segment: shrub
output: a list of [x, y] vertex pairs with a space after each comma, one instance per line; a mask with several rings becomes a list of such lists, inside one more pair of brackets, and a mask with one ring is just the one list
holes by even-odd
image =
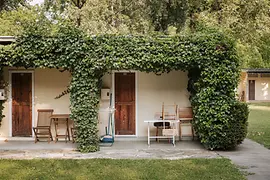
[[[207, 149], [229, 149], [234, 148], [242, 142], [246, 136], [247, 132], [247, 125], [248, 113], [249, 115], [247, 104], [242, 102], [236, 101], [231, 101], [232, 104], [224, 104], [223, 109], [221, 106], [209, 107], [204, 106], [205, 110], [201, 110], [203, 106], [199, 107], [196, 113], [195, 128], [201, 141]], [[218, 108], [222, 109], [219, 111], [215, 110]]]

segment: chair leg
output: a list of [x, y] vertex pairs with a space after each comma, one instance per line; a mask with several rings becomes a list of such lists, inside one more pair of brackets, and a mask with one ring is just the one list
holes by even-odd
[[[158, 136], [158, 127], [156, 127], [156, 136]], [[156, 141], [158, 141], [158, 138], [156, 138]]]
[[[156, 136], [159, 136], [159, 127], [157, 127], [156, 134]], [[159, 144], [160, 141], [160, 138], [156, 138], [156, 140]]]
[[179, 128], [179, 141], [183, 140], [182, 139], [182, 128], [181, 130], [182, 127], [180, 123]]
[[194, 140], [194, 131], [193, 124], [191, 128], [192, 128], [192, 140]]
[[50, 129], [48, 131], [48, 143], [49, 143], [54, 140], [52, 140], [52, 135]]
[[37, 137], [36, 129], [34, 127], [33, 129], [35, 137], [35, 142], [36, 144], [38, 140]]
[[74, 143], [73, 130], [73, 128], [71, 128], [71, 131], [72, 143]]
[[[168, 142], [171, 143], [171, 138], [168, 138]], [[166, 129], [171, 129], [171, 127], [166, 127]]]
[[49, 131], [51, 141], [53, 141], [53, 138], [50, 128]]

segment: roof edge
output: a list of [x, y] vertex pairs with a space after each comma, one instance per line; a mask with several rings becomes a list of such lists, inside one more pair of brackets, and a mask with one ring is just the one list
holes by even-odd
[[252, 73], [270, 73], [270, 68], [245, 68], [247, 69], [242, 69], [243, 72]]

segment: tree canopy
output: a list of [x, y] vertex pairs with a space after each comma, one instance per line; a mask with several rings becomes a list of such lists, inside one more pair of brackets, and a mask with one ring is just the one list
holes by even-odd
[[270, 34], [270, 2], [266, 0], [249, 1], [249, 0], [155, 0], [45, 0], [43, 5], [39, 7], [22, 6], [26, 3], [24, 0], [3, 0], [0, 5], [1, 14], [0, 12], [0, 35], [19, 35], [29, 23], [40, 23], [44, 26], [56, 26], [66, 21], [71, 22], [89, 35], [106, 34], [172, 34], [181, 34], [194, 33], [205, 30], [209, 31], [209, 27], [222, 31], [236, 40], [237, 44], [237, 51], [242, 63], [242, 67], [270, 67], [270, 42], [269, 38]]
[[0, 3], [0, 12], [4, 10], [6, 11], [13, 10], [14, 10], [21, 6], [25, 6], [27, 4], [27, 0], [1, 0]]
[[19, 7], [19, 8], [13, 11], [5, 11], [4, 13], [0, 14], [0, 36], [17, 36], [21, 34], [24, 30], [27, 27], [31, 24], [36, 23], [41, 23], [41, 21], [46, 21], [48, 22], [45, 17], [41, 11], [41, 8], [37, 7], [31, 7], [27, 8], [23, 7]]

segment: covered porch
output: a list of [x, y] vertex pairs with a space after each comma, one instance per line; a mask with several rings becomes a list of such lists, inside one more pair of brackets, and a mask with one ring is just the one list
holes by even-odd
[[[247, 105], [235, 100], [235, 89], [238, 82], [238, 75], [239, 61], [235, 54], [233, 41], [219, 32], [207, 34], [193, 34], [189, 36], [177, 37], [102, 36], [89, 37], [80, 30], [68, 26], [57, 32], [50, 38], [30, 32], [27, 36], [21, 36], [15, 46], [4, 48], [1, 58], [0, 69], [1, 75], [9, 72], [5, 66], [30, 68], [34, 67], [32, 75], [28, 75], [24, 82], [11, 84], [12, 88], [17, 85], [28, 85], [23, 88], [13, 88], [24, 105], [28, 107], [28, 111], [21, 111], [25, 108], [21, 108], [15, 113], [12, 106], [17, 105], [16, 98], [7, 97], [7, 101], [1, 101], [1, 119], [3, 124], [0, 130], [2, 136], [14, 137], [13, 127], [17, 128], [17, 135], [22, 135], [22, 132], [28, 131], [28, 136], [33, 136], [32, 127], [36, 125], [36, 113], [38, 104], [42, 107], [55, 105], [56, 109], [63, 106], [72, 112], [70, 117], [75, 120], [78, 133], [76, 140], [80, 152], [94, 152], [99, 151], [99, 137], [102, 132], [98, 130], [98, 123], [102, 122], [103, 117], [97, 118], [100, 105], [100, 90], [107, 87], [112, 91], [112, 105], [116, 107], [115, 122], [115, 135], [120, 137], [129, 136], [137, 138], [146, 138], [146, 129], [145, 120], [154, 119], [156, 112], [160, 112], [162, 103], [169, 104], [176, 104], [180, 107], [190, 106], [189, 97], [191, 101], [195, 119], [194, 126], [201, 142], [207, 149], [227, 149], [234, 148], [244, 140], [246, 133], [248, 110]], [[36, 70], [52, 70], [53, 68], [67, 71], [72, 74], [70, 90], [70, 102], [65, 100], [62, 106], [57, 105], [55, 97], [66, 88], [59, 89], [50, 97], [45, 93], [44, 89], [51, 92], [55, 89], [51, 83], [58, 79], [62, 80], [61, 74], [51, 76], [50, 72], [45, 76], [39, 76], [51, 86], [41, 86], [39, 92], [36, 86], [38, 82], [34, 76]], [[107, 73], [111, 74], [111, 88], [102, 84]], [[27, 124], [24, 128], [14, 126], [12, 122], [19, 122], [23, 125]], [[27, 117], [28, 122], [18, 120], [22, 114]], [[42, 94], [46, 103], [39, 101], [38, 92]], [[15, 73], [19, 80], [25, 73]], [[9, 88], [11, 92], [4, 92], [8, 95], [13, 94], [13, 89]], [[5, 76], [5, 78], [14, 80], [12, 76]], [[20, 89], [26, 90], [23, 97]], [[155, 126], [150, 131], [155, 134]], [[59, 109], [53, 111], [58, 113], [63, 110]], [[129, 70], [124, 72], [120, 70]]]
[[[113, 71], [103, 76], [101, 85], [100, 108], [98, 120], [98, 124], [99, 136], [106, 134], [106, 128], [108, 128], [108, 112], [103, 110], [111, 106], [116, 108], [116, 112], [114, 118], [114, 133], [116, 141], [130, 141], [130, 139], [138, 141], [147, 141], [147, 124], [143, 121], [148, 120], [159, 119], [161, 114], [162, 104], [175, 104], [179, 107], [190, 107], [189, 94], [187, 90], [188, 77], [186, 72], [178, 71], [174, 71], [167, 74], [157, 75], [153, 73], [147, 73], [136, 71]], [[4, 67], [4, 78], [9, 84], [5, 95], [7, 98], [4, 106], [5, 108], [3, 112], [5, 116], [0, 127], [0, 136], [2, 140], [18, 140], [18, 137], [32, 137], [33, 141], [34, 134], [32, 130], [37, 124], [39, 109], [53, 109], [53, 114], [70, 114], [70, 105], [69, 94], [65, 95], [60, 98], [56, 98], [60, 94], [67, 89], [71, 80], [71, 76], [69, 72], [61, 72], [57, 69], [43, 69], [41, 68], [33, 69], [13, 68]], [[181, 130], [187, 134], [191, 134], [191, 128], [188, 126]], [[156, 135], [156, 128], [151, 123], [151, 135]], [[55, 138], [55, 128], [53, 123], [51, 127], [53, 138]], [[65, 129], [64, 124], [58, 130], [64, 133]], [[73, 121], [69, 119], [69, 127], [73, 127]], [[177, 132], [179, 132], [179, 126], [177, 126]], [[177, 134], [176, 140], [178, 140], [179, 134]], [[104, 94], [104, 90], [109, 93]], [[170, 146], [168, 142], [166, 146]]]

